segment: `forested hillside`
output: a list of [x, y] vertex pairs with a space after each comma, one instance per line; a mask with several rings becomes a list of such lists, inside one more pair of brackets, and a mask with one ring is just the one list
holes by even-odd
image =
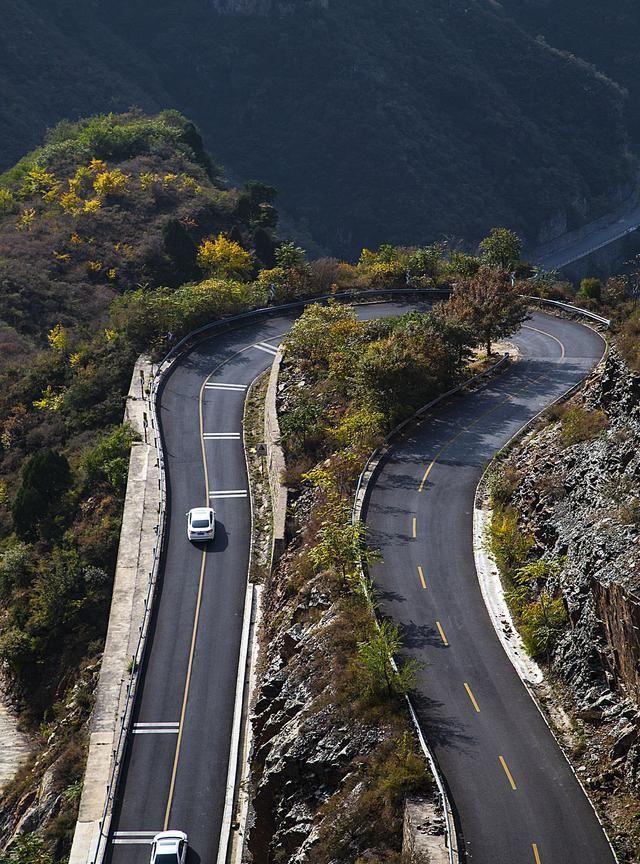
[[5, 166], [40, 139], [46, 127], [62, 118], [138, 105], [146, 109], [175, 107], [189, 114], [203, 130], [208, 146], [235, 177], [259, 177], [279, 189], [281, 207], [328, 252], [352, 257], [362, 247], [388, 242], [423, 243], [450, 234], [474, 243], [494, 224], [508, 224], [534, 243], [550, 230], [577, 224], [607, 208], [616, 189], [627, 188], [634, 173], [623, 116], [624, 97], [620, 88], [580, 61], [554, 50], [519, 28], [497, 3], [459, 0], [400, 0], [393, 4], [372, 0], [282, 3], [278, 0], [183, 0], [89, 2], [78, 0], [2, 0], [3, 26], [0, 33], [0, 73], [4, 83], [0, 122], [0, 160]]
[[606, 4], [594, 0], [504, 0], [503, 4], [508, 12], [534, 36], [540, 35], [557, 48], [573, 53], [596, 66], [628, 91], [629, 97], [625, 102], [625, 110], [633, 145], [637, 150], [640, 145], [640, 55], [637, 48], [640, 35], [640, 9], [634, 0], [607, 0]]

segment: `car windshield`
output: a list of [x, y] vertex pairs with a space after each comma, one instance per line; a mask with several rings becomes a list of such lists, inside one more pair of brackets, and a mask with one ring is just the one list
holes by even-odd
[[207, 528], [211, 525], [208, 519], [193, 519], [192, 522], [192, 528]]
[[170, 852], [166, 852], [158, 851], [155, 860], [156, 864], [178, 864], [178, 856], [174, 851]]

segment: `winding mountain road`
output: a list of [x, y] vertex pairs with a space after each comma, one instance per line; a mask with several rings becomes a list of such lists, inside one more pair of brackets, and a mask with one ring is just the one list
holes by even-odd
[[[452, 400], [395, 449], [383, 466], [368, 505], [367, 521], [384, 554], [384, 564], [376, 567], [375, 578], [384, 595], [384, 611], [406, 626], [409, 652], [425, 663], [419, 682], [419, 717], [435, 747], [455, 802], [471, 863], [493, 864], [608, 864], [613, 861], [601, 827], [552, 737], [500, 647], [480, 597], [473, 562], [471, 536], [473, 494], [482, 466], [519, 426], [581, 378], [603, 353], [602, 340], [584, 326], [536, 313], [517, 339], [524, 357], [482, 391]], [[248, 385], [271, 364], [278, 343], [295, 316], [271, 317], [204, 342], [175, 364], [161, 386], [158, 408], [167, 469], [170, 504], [164, 561], [148, 651], [133, 718], [133, 732], [127, 752], [109, 837], [107, 861], [142, 864], [148, 860], [150, 838], [167, 827], [186, 830], [191, 844], [189, 864], [223, 862], [227, 850], [222, 829], [246, 591], [251, 519], [242, 436], [243, 405]], [[185, 512], [208, 501], [217, 509], [217, 537], [204, 551], [187, 542]], [[374, 318], [407, 311], [404, 305], [390, 303], [360, 307], [361, 317]]]
[[469, 864], [612, 864], [614, 857], [594, 812], [558, 746], [499, 643], [482, 598], [475, 569], [472, 535], [475, 490], [486, 463], [529, 419], [583, 378], [603, 355], [604, 341], [582, 325], [536, 313], [514, 339], [523, 357], [483, 389], [443, 405], [392, 450], [379, 471], [365, 511], [372, 544], [382, 550], [383, 563], [374, 566], [371, 573], [380, 592], [382, 613], [403, 625], [407, 655], [420, 662], [415, 706], [424, 733], [432, 746], [450, 792]]

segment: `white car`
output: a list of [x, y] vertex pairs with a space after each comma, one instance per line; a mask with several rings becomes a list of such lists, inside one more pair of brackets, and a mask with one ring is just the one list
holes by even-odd
[[174, 831], [165, 831], [155, 835], [152, 842], [152, 846], [150, 864], [185, 864], [187, 856], [188, 842], [187, 834], [180, 831], [172, 830]]
[[198, 507], [190, 510], [187, 514], [187, 536], [190, 541], [206, 541], [213, 540], [215, 535], [215, 512], [212, 508]]

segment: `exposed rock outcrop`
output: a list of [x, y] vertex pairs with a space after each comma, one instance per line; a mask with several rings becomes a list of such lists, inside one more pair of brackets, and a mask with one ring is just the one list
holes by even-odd
[[[302, 862], [329, 862], [335, 850], [341, 850], [340, 860], [354, 860], [363, 852], [377, 852], [376, 841], [386, 848], [384, 838], [389, 828], [375, 825], [377, 817], [369, 812], [367, 800], [381, 755], [393, 750], [409, 723], [392, 708], [380, 716], [363, 716], [344, 701], [344, 676], [349, 674], [347, 653], [358, 629], [362, 627], [362, 612], [345, 609], [343, 599], [332, 599], [322, 577], [310, 577], [300, 594], [292, 592], [292, 578], [297, 567], [295, 551], [286, 554], [265, 596], [263, 642], [263, 668], [253, 712], [253, 818], [249, 838], [249, 848], [254, 864], [266, 864], [273, 861]], [[390, 842], [398, 851], [402, 841], [401, 808], [399, 804], [397, 829]], [[361, 823], [354, 831], [342, 829], [352, 818]], [[353, 833], [350, 850], [344, 850], [344, 835]]]

